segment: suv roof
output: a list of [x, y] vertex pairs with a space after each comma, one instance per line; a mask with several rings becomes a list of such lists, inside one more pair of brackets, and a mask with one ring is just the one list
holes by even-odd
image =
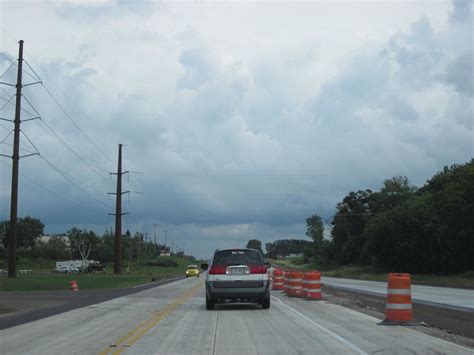
[[225, 249], [217, 249], [216, 248], [215, 253], [218, 252], [226, 251], [241, 250], [249, 250], [261, 252], [257, 249], [249, 248], [227, 248]]
[[230, 265], [243, 264], [248, 265], [252, 264], [257, 265], [263, 265], [264, 261], [262, 253], [258, 249], [242, 248], [234, 248], [232, 249], [228, 249], [216, 250], [212, 261], [212, 265]]

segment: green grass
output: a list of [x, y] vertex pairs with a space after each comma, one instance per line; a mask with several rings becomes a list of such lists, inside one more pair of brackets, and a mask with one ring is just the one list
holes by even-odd
[[[146, 266], [141, 265], [124, 263], [122, 275], [112, 275], [112, 265], [109, 265], [105, 274], [84, 274], [80, 273], [70, 275], [62, 273], [53, 273], [52, 271], [55, 265], [54, 261], [38, 259], [32, 260], [26, 259], [18, 261], [17, 277], [13, 279], [7, 277], [7, 273], [0, 274], [0, 291], [31, 291], [54, 290], [69, 290], [69, 280], [76, 280], [80, 290], [95, 289], [118, 288], [124, 288], [151, 282], [152, 279], [162, 279], [180, 275], [184, 275], [185, 268], [189, 264], [195, 264], [192, 261], [173, 257], [161, 257], [175, 260], [179, 265], [175, 267], [168, 267]], [[28, 269], [33, 271], [26, 274], [20, 274], [19, 269]]]
[[[346, 266], [330, 268], [322, 268], [318, 265], [314, 261], [306, 264], [302, 264], [303, 258], [288, 258], [290, 259], [271, 260], [271, 262], [284, 268], [300, 271], [320, 270], [323, 276], [331, 277], [355, 279], [374, 281], [387, 281], [388, 272], [376, 268], [372, 266]], [[452, 275], [415, 274], [411, 274], [411, 279], [413, 284], [466, 288], [474, 289], [474, 272], [469, 271], [464, 273]]]

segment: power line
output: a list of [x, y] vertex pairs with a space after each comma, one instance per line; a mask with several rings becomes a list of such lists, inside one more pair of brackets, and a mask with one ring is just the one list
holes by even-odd
[[[101, 148], [97, 146], [94, 142], [80, 127], [68, 113], [42, 81], [41, 78], [25, 59], [25, 64], [29, 67], [41, 82], [41, 84], [45, 90], [51, 98], [56, 104], [63, 113], [84, 136], [92, 146], [102, 154], [107, 160], [113, 164], [115, 163]], [[47, 71], [43, 69], [39, 63], [35, 61], [32, 55], [31, 56], [31, 51], [26, 51], [30, 57], [43, 72], [58, 89], [58, 86], [54, 84], [54, 80], [48, 75]], [[5, 32], [8, 36], [16, 42], [18, 42], [14, 36], [10, 33], [2, 26], [0, 24], [0, 29]], [[66, 97], [62, 92], [63, 91], [59, 89], [59, 90], [63, 95], [66, 99], [68, 101]]]
[[11, 101], [14, 96], [15, 98], [15, 94], [12, 94], [8, 100], [2, 97], [2, 100], [3, 98], [6, 102], [5, 105], [0, 108], [0, 110], [2, 110], [9, 104], [13, 105], [14, 106], [15, 106]]
[[[2, 96], [0, 96], [0, 99], [5, 101], [6, 103], [0, 110], [2, 110], [4, 109], [6, 105], [11, 104], [9, 105], [16, 106], [11, 102], [11, 98], [9, 99], [7, 99]], [[27, 110], [22, 107], [21, 110], [24, 112], [29, 114], [33, 116], [35, 114]], [[3, 88], [2, 91], [6, 92]], [[12, 98], [14, 96], [13, 94]]]
[[113, 163], [113, 160], [100, 148], [96, 145], [93, 141], [80, 127], [68, 113], [45, 85], [43, 82], [41, 84], [45, 90], [51, 98], [56, 104], [63, 113], [73, 124], [82, 134], [89, 142], [92, 146], [96, 149], [108, 160]]
[[0, 52], [0, 56], [3, 57], [9, 61], [9, 62], [14, 64], [16, 62], [10, 58], [6, 55]]
[[1, 141], [0, 140], [0, 144], [6, 143], [5, 142], [13, 132], [13, 130], [10, 130], [6, 137]]
[[[44, 120], [36, 109], [32, 104], [27, 98], [25, 95], [25, 100], [35, 112], [43, 125], [46, 127], [48, 132], [54, 137], [62, 144], [71, 152], [82, 162], [86, 165], [96, 174], [100, 177], [105, 180], [109, 183], [111, 183], [110, 181], [99, 172], [100, 168], [98, 168], [87, 161], [81, 156], [67, 143], [56, 133], [48, 123]], [[101, 171], [105, 172], [104, 170]]]
[[[68, 199], [54, 191], [50, 189], [36, 181], [24, 174], [23, 175], [20, 171], [20, 176], [21, 176], [44, 190], [49, 193], [53, 195], [59, 199], [75, 204], [79, 206], [83, 207], [85, 206], [73, 200]], [[0, 163], [1, 163], [11, 169], [11, 165], [8, 164], [1, 160], [0, 159]]]
[[[61, 173], [62, 174], [66, 175], [66, 179], [71, 182], [82, 191], [86, 193], [89, 197], [93, 196], [83, 190], [78, 184], [79, 183], [72, 181], [76, 179], [69, 176], [61, 169], [55, 166], [50, 162], [45, 159], [41, 154], [39, 150], [25, 132], [26, 131], [22, 130], [21, 133], [28, 141], [35, 150], [35, 151], [28, 150], [23, 148], [21, 150], [31, 154], [37, 154], [51, 166], [56, 171]], [[105, 192], [101, 191], [94, 187], [89, 185], [85, 185], [85, 186], [94, 190], [100, 193], [104, 193], [105, 195]], [[1, 142], [1, 144], [5, 144], [9, 146], [13, 146], [12, 145], [4, 142]], [[106, 205], [102, 203], [102, 204], [106, 206]]]
[[[100, 169], [90, 163], [88, 162], [73, 149], [53, 130], [49, 124], [47, 124], [45, 120], [41, 118], [40, 121], [47, 129], [47, 131], [51, 134], [62, 144], [87, 166], [97, 175], [109, 183], [111, 183], [111, 181], [109, 180], [103, 175], [98, 171]], [[104, 171], [105, 173], [105, 171], [101, 169], [100, 170]]]
[[[21, 151], [28, 153], [36, 153], [36, 151], [32, 151], [24, 148], [20, 148], [20, 152]], [[4, 142], [0, 144], [2, 144], [10, 147], [13, 147], [13, 144], [7, 143], [8, 142]]]
[[12, 35], [1, 25], [0, 24], [0, 29], [1, 29], [14, 41], [16, 42], [14, 43], [18, 43], [18, 40]]
[[13, 61], [8, 68], [0, 75], [0, 78], [2, 78], [15, 64]]
[[26, 134], [24, 130], [22, 130], [21, 133], [28, 141], [35, 150], [37, 154], [38, 153], [39, 155], [39, 151], [38, 149], [35, 145], [30, 139], [27, 134]]
[[54, 165], [40, 154], [39, 157], [49, 166], [64, 178], [67, 180], [79, 190], [92, 199], [96, 202], [100, 204], [105, 207], [109, 207], [106, 204], [101, 201], [97, 199], [79, 186], [79, 185], [75, 183], [71, 177], [70, 177], [63, 171], [59, 168]]

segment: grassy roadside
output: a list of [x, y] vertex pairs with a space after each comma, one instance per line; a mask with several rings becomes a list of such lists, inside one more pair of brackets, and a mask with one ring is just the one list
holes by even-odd
[[[116, 288], [124, 288], [151, 282], [152, 278], [156, 280], [182, 275], [187, 265], [196, 263], [185, 259], [170, 257], [164, 257], [178, 262], [178, 266], [173, 267], [145, 266], [133, 264], [131, 265], [123, 264], [123, 275], [112, 275], [112, 265], [108, 266], [105, 274], [85, 274], [79, 273], [70, 275], [63, 273], [52, 273], [55, 262], [46, 260], [22, 260], [18, 263], [17, 276], [15, 279], [8, 278], [6, 273], [0, 274], [0, 291], [38, 291], [61, 290], [69, 290], [69, 280], [76, 280], [80, 290]], [[26, 274], [22, 274], [18, 271], [22, 269], [33, 270]]]
[[[285, 269], [301, 271], [320, 270], [323, 276], [332, 277], [355, 279], [374, 281], [387, 281], [387, 272], [375, 268], [370, 266], [346, 266], [335, 268], [320, 268], [316, 263], [312, 262], [304, 264], [302, 258], [288, 258], [290, 259], [270, 260], [271, 263], [278, 265]], [[412, 284], [439, 286], [446, 287], [464, 288], [474, 289], [474, 272], [470, 271], [462, 274], [451, 275], [411, 274]]]

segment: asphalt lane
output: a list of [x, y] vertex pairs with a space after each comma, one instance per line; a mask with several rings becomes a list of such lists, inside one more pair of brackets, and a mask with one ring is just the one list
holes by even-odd
[[55, 354], [85, 353], [100, 354], [134, 353], [147, 354], [351, 354], [369, 354], [373, 353], [392, 354], [474, 354], [474, 350], [459, 346], [415, 331], [407, 327], [381, 326], [378, 319], [323, 301], [311, 301], [289, 298], [278, 291], [272, 293], [272, 304], [268, 311], [252, 305], [218, 305], [214, 311], [205, 310], [203, 278], [181, 280], [140, 292], [46, 318], [0, 331], [0, 354], [22, 354], [26, 353]]
[[75, 309], [93, 305], [102, 302], [134, 293], [171, 282], [184, 278], [184, 276], [180, 276], [172, 278], [160, 280], [150, 283], [122, 289], [90, 290], [83, 290], [79, 292], [61, 291], [0, 292], [0, 308], [17, 309], [22, 310], [0, 315], [0, 330], [19, 325]]
[[[470, 312], [474, 312], [474, 290], [454, 288], [415, 285], [411, 285], [412, 297], [412, 301], [420, 303], [444, 307]], [[321, 277], [322, 283], [329, 286], [348, 290], [365, 292], [369, 294], [380, 295], [385, 296], [387, 291], [387, 282], [382, 282], [361, 280], [337, 278], [325, 277]]]

